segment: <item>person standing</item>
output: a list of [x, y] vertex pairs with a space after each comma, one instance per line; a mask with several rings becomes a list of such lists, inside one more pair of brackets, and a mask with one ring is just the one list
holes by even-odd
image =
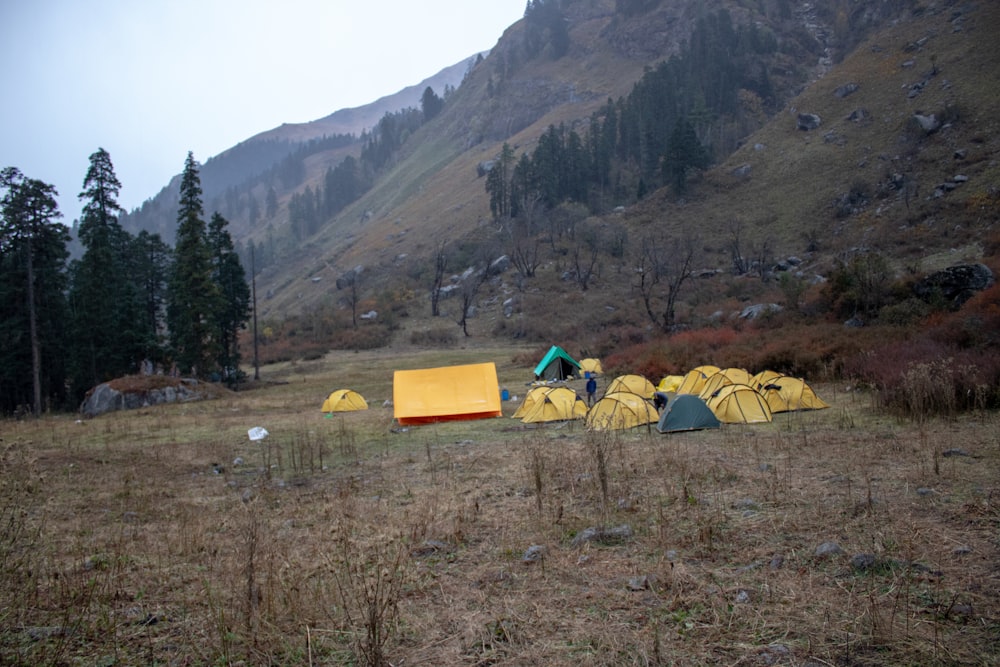
[[597, 388], [597, 384], [596, 380], [592, 375], [587, 379], [586, 387], [588, 406], [589, 407], [593, 405]]

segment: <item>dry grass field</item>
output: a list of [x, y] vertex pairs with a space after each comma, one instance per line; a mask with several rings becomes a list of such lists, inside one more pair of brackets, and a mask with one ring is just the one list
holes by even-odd
[[[644, 429], [612, 433], [586, 432], [581, 421], [530, 428], [508, 417], [400, 429], [383, 401], [391, 397], [392, 370], [491, 360], [497, 363], [502, 386], [521, 396], [532, 372], [510, 347], [430, 353], [336, 353], [312, 362], [266, 367], [261, 387], [206, 401], [111, 414], [81, 422], [68, 414], [2, 424], [0, 490], [0, 664], [19, 665], [997, 665], [1000, 661], [1000, 426], [996, 412], [912, 424], [878, 414], [871, 395], [832, 384], [815, 387], [831, 409], [778, 415], [772, 424], [670, 435]], [[329, 392], [347, 386], [369, 398], [370, 410], [326, 419], [318, 407]], [[267, 427], [270, 437], [251, 443], [247, 429]]]

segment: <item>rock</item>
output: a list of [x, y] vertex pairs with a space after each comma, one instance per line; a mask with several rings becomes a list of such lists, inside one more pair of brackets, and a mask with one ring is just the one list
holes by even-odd
[[745, 163], [733, 169], [730, 173], [734, 176], [738, 178], [744, 178], [750, 175], [752, 167], [749, 163]]
[[452, 550], [449, 544], [442, 541], [430, 539], [425, 541], [420, 545], [410, 550], [411, 556], [419, 558], [424, 557], [428, 557], [440, 553], [446, 553]]
[[627, 584], [628, 589], [632, 591], [642, 591], [651, 589], [651, 585], [649, 577], [645, 575], [631, 577], [629, 578]]
[[544, 546], [540, 545], [531, 545], [525, 552], [522, 557], [522, 563], [528, 564], [540, 561], [544, 558], [545, 550]]
[[851, 567], [856, 570], [864, 572], [870, 570], [875, 567], [877, 563], [877, 559], [875, 555], [870, 553], [859, 553], [851, 557]]
[[840, 545], [835, 542], [824, 542], [815, 549], [814, 555], [818, 558], [826, 558], [844, 554], [844, 552]]
[[769, 564], [769, 568], [772, 570], [777, 570], [782, 568], [784, 564], [785, 559], [783, 555], [779, 554], [775, 554], [772, 558]]
[[576, 535], [572, 541], [572, 546], [579, 546], [587, 542], [594, 542], [606, 545], [614, 545], [624, 543], [633, 537], [633, 530], [629, 524], [624, 524], [619, 526], [607, 528], [599, 527], [590, 527], [585, 529]]
[[954, 457], [956, 456], [967, 457], [971, 455], [963, 449], [959, 448], [950, 448], [942, 452], [942, 457]]
[[89, 418], [112, 411], [141, 408], [159, 404], [200, 400], [210, 397], [213, 389], [197, 380], [189, 378], [182, 379], [165, 376], [129, 376], [98, 385], [88, 392], [80, 407], [81, 414]]
[[966, 545], [961, 545], [956, 547], [952, 550], [952, 554], [960, 556], [967, 555], [972, 553], [972, 548]]
[[764, 315], [781, 312], [783, 307], [778, 304], [772, 303], [768, 304], [757, 304], [748, 306], [741, 311], [739, 317], [743, 319], [751, 320], [756, 319]]
[[927, 135], [937, 131], [941, 126], [941, 124], [934, 114], [926, 115], [918, 114], [914, 114], [914, 119], [918, 125]]
[[995, 281], [993, 273], [988, 266], [981, 264], [975, 264], [955, 265], [929, 275], [914, 285], [913, 290], [916, 296], [928, 302], [938, 295], [951, 303], [952, 307], [957, 308], [963, 304], [977, 292], [984, 290], [993, 285]]
[[504, 255], [494, 260], [489, 267], [489, 275], [498, 275], [507, 271], [511, 265], [511, 261], [508, 255]]
[[815, 114], [797, 114], [797, 129], [804, 131], [816, 130], [821, 124], [821, 117]]
[[852, 94], [861, 88], [858, 83], [849, 83], [834, 89], [834, 95], [839, 98], [844, 98]]
[[866, 109], [862, 108], [856, 108], [847, 116], [847, 120], [858, 123], [866, 120], [870, 117], [870, 113]]
[[749, 498], [746, 498], [735, 501], [731, 506], [732, 508], [742, 510], [758, 510], [760, 506], [756, 502]]

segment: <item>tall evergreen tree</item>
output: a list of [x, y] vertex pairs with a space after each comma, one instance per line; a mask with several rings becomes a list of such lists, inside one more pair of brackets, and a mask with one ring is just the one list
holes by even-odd
[[216, 212], [212, 217], [208, 229], [208, 242], [212, 255], [213, 279], [218, 287], [220, 300], [215, 312], [215, 326], [219, 343], [217, 361], [224, 377], [229, 381], [235, 381], [234, 374], [239, 367], [241, 357], [238, 344], [239, 330], [244, 328], [250, 313], [250, 291], [245, 272], [228, 231], [228, 221]]
[[215, 326], [214, 310], [219, 302], [218, 285], [214, 282], [211, 252], [208, 244], [198, 164], [190, 151], [186, 159], [181, 184], [174, 261], [169, 273], [167, 307], [167, 322], [173, 355], [180, 371], [204, 377], [210, 373], [218, 356], [219, 343]]
[[64, 353], [67, 335], [63, 328], [66, 317], [65, 296], [68, 229], [56, 221], [61, 216], [56, 201], [57, 192], [54, 187], [37, 179], [27, 178], [17, 168], [9, 167], [0, 171], [0, 214], [0, 303], [3, 310], [0, 323], [0, 404], [6, 412], [21, 404], [30, 404], [33, 414], [40, 415], [44, 399], [61, 400], [64, 396]]
[[141, 327], [141, 305], [138, 287], [129, 270], [129, 254], [133, 249], [131, 236], [121, 227], [118, 217], [123, 212], [116, 199], [121, 186], [108, 153], [102, 148], [90, 156], [90, 165], [83, 183], [84, 191], [78, 196], [85, 201], [78, 232], [84, 251], [82, 258], [71, 266], [72, 283], [70, 291], [71, 325], [74, 343], [71, 349], [73, 383], [77, 394], [101, 382], [136, 370], [143, 353]]
[[133, 239], [128, 275], [132, 276], [139, 289], [141, 306], [140, 324], [138, 328], [141, 332], [144, 349], [142, 358], [157, 362], [164, 362], [165, 356], [163, 346], [166, 327], [165, 314], [167, 299], [169, 272], [172, 260], [172, 249], [156, 234], [143, 230]]

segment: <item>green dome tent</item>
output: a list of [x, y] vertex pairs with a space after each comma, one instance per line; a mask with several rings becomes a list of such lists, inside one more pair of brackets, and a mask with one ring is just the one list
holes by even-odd
[[566, 379], [579, 374], [580, 364], [571, 357], [561, 348], [557, 346], [552, 346], [534, 370], [535, 379], [549, 381]]
[[692, 394], [683, 394], [675, 397], [664, 410], [657, 424], [657, 431], [661, 433], [707, 429], [716, 429], [721, 427], [721, 422], [703, 400]]

